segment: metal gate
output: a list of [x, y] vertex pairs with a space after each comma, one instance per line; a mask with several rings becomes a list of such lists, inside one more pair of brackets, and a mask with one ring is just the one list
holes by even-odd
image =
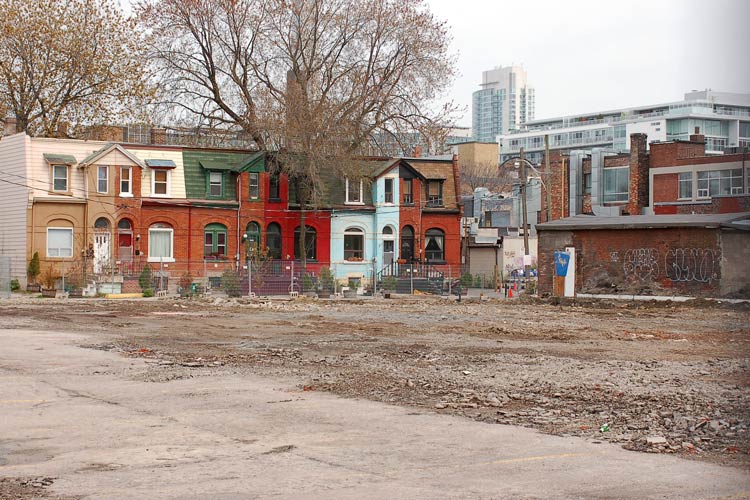
[[0, 255], [0, 297], [5, 298], [9, 298], [11, 294], [11, 258], [8, 256], [4, 256]]

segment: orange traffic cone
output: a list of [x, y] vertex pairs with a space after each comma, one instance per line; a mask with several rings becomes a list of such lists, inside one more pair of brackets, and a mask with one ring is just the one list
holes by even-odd
[[508, 298], [513, 298], [513, 288], [510, 288], [508, 294]]

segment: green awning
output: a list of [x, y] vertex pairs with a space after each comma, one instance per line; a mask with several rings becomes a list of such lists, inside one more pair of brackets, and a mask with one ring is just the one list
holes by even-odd
[[163, 169], [172, 169], [176, 168], [176, 164], [173, 160], [165, 159], [148, 159], [144, 161], [150, 168]]
[[225, 161], [205, 159], [199, 161], [200, 166], [206, 170], [216, 171], [220, 171], [239, 172], [239, 167], [235, 164], [230, 164]]
[[77, 163], [76, 158], [72, 155], [61, 154], [53, 153], [44, 153], [43, 156], [46, 161], [50, 164], [56, 164], [73, 165]]

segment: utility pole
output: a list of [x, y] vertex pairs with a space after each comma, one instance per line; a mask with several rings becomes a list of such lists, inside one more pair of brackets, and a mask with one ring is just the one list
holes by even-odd
[[522, 147], [520, 151], [521, 187], [522, 203], [522, 218], [524, 242], [524, 283], [528, 282], [529, 266], [529, 244], [528, 231], [527, 208], [527, 188], [526, 163], [524, 150]]
[[546, 193], [546, 218], [545, 222], [549, 222], [551, 219], [551, 194], [550, 190], [551, 184], [551, 176], [549, 154], [549, 137], [546, 133], [544, 137], [545, 147], [545, 176], [547, 180], [543, 185]]

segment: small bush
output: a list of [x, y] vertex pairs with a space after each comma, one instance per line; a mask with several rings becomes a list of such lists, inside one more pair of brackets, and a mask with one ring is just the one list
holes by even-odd
[[460, 283], [462, 287], [467, 288], [471, 287], [473, 282], [473, 277], [471, 274], [467, 272], [462, 275], [460, 279]]
[[382, 286], [384, 290], [394, 291], [396, 288], [398, 281], [395, 277], [391, 276], [387, 276], [389, 277], [384, 278], [382, 282]]
[[223, 289], [228, 296], [235, 297], [239, 297], [241, 292], [239, 279], [236, 273], [231, 269], [226, 269], [222, 274], [222, 279], [221, 283]]
[[32, 258], [29, 262], [27, 270], [27, 274], [31, 282], [36, 282], [37, 277], [40, 273], [40, 260], [38, 252], [35, 252]]
[[144, 292], [147, 290], [152, 288], [152, 274], [150, 266], [146, 264], [141, 272], [139, 276], [139, 285]]
[[154, 297], [154, 290], [150, 288], [147, 288], [143, 290], [143, 297], [147, 297], [146, 298], [150, 297]]
[[20, 288], [20, 284], [18, 280], [18, 279], [13, 278], [10, 283], [12, 293], [13, 292], [15, 292], [19, 290]]

